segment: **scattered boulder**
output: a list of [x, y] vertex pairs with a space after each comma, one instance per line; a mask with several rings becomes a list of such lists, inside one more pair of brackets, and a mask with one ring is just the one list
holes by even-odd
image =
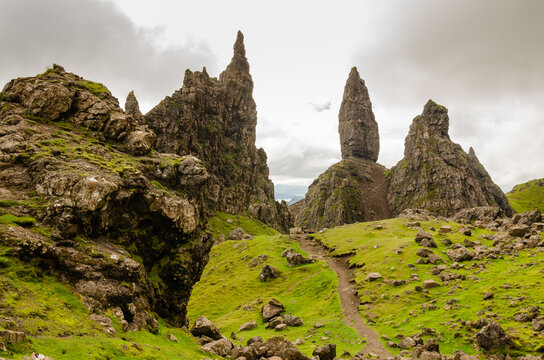
[[259, 279], [263, 282], [269, 281], [270, 280], [279, 277], [281, 273], [278, 269], [267, 264], [266, 264], [262, 266], [261, 274], [260, 272], [259, 277]]
[[277, 331], [282, 331], [286, 329], [287, 329], [287, 324], [283, 323], [284, 324], [279, 324], [274, 328], [276, 332]]
[[254, 343], [261, 343], [263, 342], [263, 338], [260, 336], [255, 336], [248, 339], [247, 344], [248, 346]]
[[436, 339], [432, 338], [429, 339], [428, 338], [423, 347], [426, 351], [433, 352], [439, 352], [439, 345]]
[[257, 327], [257, 323], [253, 320], [245, 323], [241, 325], [240, 326], [238, 332], [243, 331], [255, 329]]
[[421, 246], [431, 248], [436, 248], [437, 246], [435, 241], [433, 240], [435, 239], [424, 239], [418, 244]]
[[264, 356], [268, 357], [277, 356], [283, 359], [296, 360], [309, 360], [311, 359], [299, 351], [296, 346], [282, 337], [273, 337], [266, 340], [263, 346], [266, 350]]
[[531, 325], [534, 331], [540, 331], [544, 330], [544, 322], [540, 321], [536, 319], [533, 319]]
[[221, 338], [221, 339], [207, 343], [200, 348], [200, 350], [209, 353], [216, 355], [225, 357], [229, 355], [233, 346], [232, 342], [225, 338]]
[[303, 322], [301, 318], [296, 316], [291, 315], [287, 315], [284, 317], [285, 323], [289, 326], [302, 326], [303, 324]]
[[297, 252], [292, 251], [288, 253], [287, 253], [286, 257], [288, 266], [291, 267], [303, 264], [307, 264], [309, 262], [307, 258], [306, 258], [301, 254]]
[[509, 234], [510, 235], [516, 237], [522, 237], [530, 231], [529, 226], [524, 224], [519, 224], [521, 225], [515, 225], [510, 227], [508, 232]]
[[269, 302], [262, 306], [261, 311], [262, 318], [264, 322], [267, 322], [273, 318], [279, 315], [283, 312], [284, 308], [283, 304], [276, 299], [271, 299]]
[[448, 233], [452, 232], [452, 227], [449, 225], [444, 225], [439, 228], [439, 232], [442, 233]]
[[250, 235], [246, 234], [244, 230], [240, 227], [237, 227], [231, 231], [228, 236], [228, 239], [231, 240], [248, 240], [254, 238]]
[[197, 337], [206, 336], [214, 340], [218, 340], [222, 338], [222, 336], [218, 328], [208, 319], [204, 316], [198, 317], [190, 331], [193, 336]]
[[320, 356], [319, 357], [320, 360], [333, 360], [336, 356], [336, 345], [334, 344], [325, 344], [325, 345], [317, 347], [312, 353], [312, 355], [316, 356]]
[[252, 260], [249, 265], [250, 268], [253, 268], [261, 264], [268, 259], [268, 255], [264, 254], [261, 254], [252, 259]]
[[490, 320], [487, 325], [474, 335], [474, 340], [476, 345], [485, 350], [491, 350], [499, 348], [508, 347], [512, 344], [510, 339], [502, 327], [494, 320]]
[[434, 280], [430, 279], [426, 280], [424, 280], [422, 286], [424, 287], [422, 288], [428, 289], [441, 286], [439, 283]]
[[286, 323], [283, 317], [281, 316], [276, 316], [269, 321], [266, 326], [267, 329], [275, 329], [278, 325]]
[[422, 229], [420, 229], [416, 235], [415, 237], [415, 241], [418, 245], [423, 239], [433, 240], [433, 235], [430, 233]]
[[417, 345], [415, 340], [411, 337], [406, 337], [397, 344], [398, 348], [405, 349], [407, 349], [415, 347]]
[[6, 343], [13, 344], [23, 342], [26, 340], [26, 335], [24, 332], [7, 330], [0, 330], [0, 337], [5, 339]]
[[456, 249], [449, 249], [445, 252], [450, 259], [451, 260], [456, 262], [460, 262], [474, 258], [475, 254], [463, 246], [461, 246]]
[[367, 275], [365, 280], [371, 282], [371, 281], [375, 281], [382, 278], [382, 276], [378, 273], [376, 272], [372, 272], [368, 274]]

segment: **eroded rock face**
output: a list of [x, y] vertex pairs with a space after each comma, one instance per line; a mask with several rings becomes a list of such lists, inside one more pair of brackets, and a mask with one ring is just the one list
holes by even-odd
[[371, 221], [389, 218], [390, 214], [387, 199], [389, 181], [386, 168], [372, 161], [359, 159], [351, 157], [332, 166], [315, 180], [310, 186], [305, 198], [291, 207], [296, 219], [296, 224], [304, 229], [319, 230], [323, 228], [363, 221]]
[[145, 121], [159, 136], [157, 147], [162, 152], [194, 155], [203, 161], [211, 176], [210, 183], [210, 191], [207, 195], [207, 200], [211, 209], [234, 213], [247, 210], [255, 217], [285, 233], [292, 226], [293, 220], [286, 204], [275, 202], [273, 184], [268, 177], [267, 157], [264, 150], [255, 148], [255, 132], [257, 120], [256, 104], [252, 96], [253, 83], [245, 53], [242, 33], [239, 32], [234, 47], [234, 54], [230, 64], [218, 79], [209, 77], [205, 69], [201, 72], [186, 71], [182, 88], [167, 97], [163, 101], [144, 116]]
[[378, 125], [374, 117], [368, 91], [363, 80], [361, 79], [356, 67], [353, 67], [350, 73], [344, 89], [343, 99], [339, 113], [339, 129], [342, 158], [353, 157], [360, 158], [376, 162], [378, 158], [379, 150], [379, 142]]
[[110, 308], [127, 330], [136, 330], [140, 328], [156, 329], [157, 325], [151, 313], [157, 313], [175, 325], [186, 325], [186, 306], [193, 284], [199, 279], [207, 260], [212, 241], [203, 231], [208, 213], [205, 196], [210, 175], [197, 157], [149, 152], [155, 147], [155, 134], [131, 115], [123, 112], [117, 101], [104, 86], [67, 72], [59, 65], [35, 77], [11, 80], [0, 95], [0, 186], [3, 196], [29, 204], [10, 207], [5, 210], [15, 216], [33, 216], [42, 235], [18, 226], [0, 228], [0, 242], [15, 249], [13, 253], [25, 259], [37, 258], [70, 282], [96, 318], [108, 326], [102, 313]]
[[391, 170], [391, 178], [390, 191], [388, 196], [390, 209], [393, 215], [401, 213], [404, 209], [413, 208], [426, 209], [437, 215], [451, 216], [462, 209], [480, 206], [498, 206], [506, 215], [511, 216], [512, 211], [507, 199], [498, 186], [494, 184], [488, 174], [478, 160], [472, 149], [467, 155], [459, 145], [451, 141], [448, 134], [449, 120], [447, 109], [429, 100], [425, 106], [422, 114], [414, 118], [405, 142], [404, 158]]
[[142, 122], [143, 118], [143, 116], [140, 110], [138, 101], [134, 93], [134, 91], [131, 91], [127, 96], [125, 104], [125, 114], [130, 115], [135, 119], [140, 122]]

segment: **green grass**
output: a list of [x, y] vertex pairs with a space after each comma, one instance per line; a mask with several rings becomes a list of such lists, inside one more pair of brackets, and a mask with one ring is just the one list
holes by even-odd
[[0, 217], [0, 224], [13, 225], [18, 225], [26, 227], [29, 227], [35, 224], [36, 220], [36, 219], [30, 216], [23, 216], [21, 217], [10, 214], [5, 214], [1, 216]]
[[108, 89], [102, 84], [91, 81], [86, 80], [82, 80], [78, 82], [78, 85], [80, 85], [87, 89], [90, 92], [98, 96], [109, 95], [110, 93]]
[[[405, 227], [406, 219], [397, 218], [383, 221], [347, 225], [334, 228], [314, 236], [338, 255], [353, 253], [351, 263], [359, 267], [356, 271], [356, 282], [361, 303], [360, 313], [367, 321], [369, 312], [377, 315], [376, 324], [371, 326], [379, 333], [393, 338], [398, 334], [413, 335], [425, 327], [436, 329], [437, 333], [443, 332], [440, 348], [442, 353], [451, 354], [456, 348], [471, 354], [475, 352], [469, 340], [473, 335], [460, 322], [497, 314], [496, 320], [516, 338], [522, 352], [531, 352], [544, 337], [534, 338], [530, 324], [513, 321], [512, 316], [525, 307], [533, 305], [543, 307], [544, 284], [541, 270], [544, 263], [544, 254], [523, 250], [515, 257], [508, 256], [503, 259], [462, 262], [468, 269], [456, 270], [448, 268], [452, 263], [445, 253], [446, 247], [438, 239], [447, 237], [455, 243], [462, 243], [466, 237], [456, 232], [461, 226], [455, 222], [422, 221], [421, 226], [432, 233], [438, 246], [433, 252], [441, 257], [448, 266], [447, 272], [476, 276], [479, 280], [453, 281], [449, 285], [430, 289], [428, 294], [414, 291], [415, 286], [427, 279], [433, 279], [441, 283], [437, 277], [430, 274], [432, 264], [416, 265], [416, 269], [409, 268], [407, 264], [415, 264], [419, 247], [414, 240], [417, 230]], [[411, 274], [417, 274], [420, 280], [396, 287], [386, 284], [387, 280], [401, 279], [408, 280]], [[491, 247], [492, 241], [482, 239], [479, 235], [491, 233], [486, 230], [476, 229], [470, 239]], [[428, 230], [431, 226], [437, 229], [446, 224], [451, 225], [454, 232], [442, 236], [436, 231]], [[370, 272], [379, 272], [383, 277], [383, 281], [365, 282], [366, 275]], [[446, 300], [457, 299], [458, 309], [445, 310]], [[489, 291], [496, 293], [493, 299], [484, 301], [482, 296]], [[505, 282], [512, 284], [514, 289], [502, 289]], [[470, 270], [472, 266], [485, 266], [484, 270]], [[511, 304], [512, 299], [504, 296], [524, 298]], [[430, 304], [436, 305], [436, 310], [425, 309]], [[397, 249], [401, 249], [403, 253], [396, 255], [392, 253]], [[379, 224], [384, 226], [381, 231], [374, 228]], [[455, 333], [461, 333], [461, 338], [454, 338]]]
[[[260, 221], [251, 217], [248, 213], [244, 214], [234, 215], [218, 211], [217, 211], [213, 217], [209, 218], [208, 227], [212, 233], [212, 234], [216, 239], [223, 233], [228, 239], [228, 234], [237, 227], [241, 227], [246, 233], [254, 236], [261, 235], [271, 235], [269, 236], [280, 234], [274, 229], [269, 227]], [[232, 220], [232, 223], [227, 222], [228, 218]]]
[[516, 212], [521, 213], [538, 208], [542, 212], [544, 212], [544, 179], [536, 179], [525, 183], [517, 185], [509, 192], [506, 195], [508, 198], [512, 207]]
[[[104, 333], [99, 325], [90, 319], [88, 310], [81, 302], [79, 296], [75, 295], [68, 286], [60, 282], [55, 275], [40, 269], [35, 261], [23, 262], [11, 256], [11, 250], [0, 246], [0, 329], [24, 331], [30, 340], [20, 344], [7, 344], [8, 352], [0, 352], [0, 357], [12, 359], [21, 359], [33, 352], [45, 354], [57, 360], [72, 359], [166, 359], [180, 358], [195, 359], [205, 359], [206, 355], [198, 350], [198, 345], [193, 337], [182, 329], [169, 327], [164, 321], [159, 320], [159, 333], [155, 335], [145, 331], [124, 333], [117, 319], [113, 318], [117, 333], [116, 337], [109, 337]], [[173, 333], [180, 342], [173, 342], [166, 337]], [[137, 344], [142, 350], [136, 348], [133, 343]]]
[[[291, 241], [287, 236], [276, 236], [259, 236], [249, 241], [228, 241], [214, 246], [210, 255], [210, 261], [205, 269], [201, 280], [194, 287], [188, 308], [188, 315], [192, 325], [199, 315], [206, 316], [217, 325], [226, 337], [233, 332], [246, 341], [235, 341], [236, 344], [244, 344], [250, 337], [260, 335], [265, 339], [282, 334], [292, 341], [312, 335], [303, 346], [298, 347], [309, 356], [315, 346], [328, 342], [336, 343], [339, 355], [346, 349], [353, 353], [362, 348], [361, 340], [355, 331], [344, 323], [337, 290], [337, 275], [323, 262], [319, 261], [315, 263], [289, 268], [280, 253], [288, 247], [302, 253], [297, 242]], [[301, 317], [304, 323], [302, 327], [290, 327], [282, 333], [269, 329], [265, 329], [260, 313], [261, 306], [271, 298], [275, 298], [281, 301], [286, 308], [285, 313]], [[268, 255], [268, 259], [264, 263], [280, 269], [284, 277], [263, 283], [258, 278], [263, 264], [250, 268], [251, 259], [263, 254]], [[257, 321], [258, 326], [255, 330], [237, 332], [240, 325], [251, 320]], [[323, 328], [317, 329], [314, 335], [311, 331], [313, 325], [318, 322], [325, 324]], [[321, 341], [322, 336], [329, 337], [330, 341]]]

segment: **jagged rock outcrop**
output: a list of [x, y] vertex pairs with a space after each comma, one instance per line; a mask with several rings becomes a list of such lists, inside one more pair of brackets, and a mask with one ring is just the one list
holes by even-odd
[[451, 216], [462, 209], [480, 206], [498, 206], [506, 215], [511, 216], [512, 210], [507, 199], [498, 186], [494, 184], [472, 150], [467, 155], [459, 145], [452, 142], [448, 134], [449, 120], [447, 109], [429, 100], [425, 106], [422, 114], [414, 118], [405, 142], [404, 158], [391, 169], [391, 180], [389, 196], [389, 205], [393, 214], [398, 214], [405, 209], [412, 208], [426, 209], [437, 215]]
[[339, 114], [339, 130], [343, 160], [328, 169], [311, 184], [304, 199], [292, 205], [290, 209], [295, 214], [296, 224], [305, 229], [317, 230], [327, 227], [363, 221], [372, 221], [390, 217], [387, 199], [389, 185], [388, 170], [383, 166], [376, 163], [379, 151], [379, 143], [378, 126], [374, 118], [367, 89], [355, 66], [350, 73], [345, 86], [344, 95]]
[[378, 158], [379, 150], [379, 140], [378, 125], [374, 117], [368, 91], [364, 81], [360, 77], [357, 68], [353, 67], [350, 72], [348, 79], [345, 85], [343, 97], [339, 113], [339, 129], [342, 158], [352, 157], [365, 159], [376, 162]]
[[211, 177], [208, 198], [210, 209], [222, 210], [231, 213], [236, 213], [247, 210], [255, 217], [272, 226], [285, 232], [292, 226], [293, 220], [286, 204], [275, 202], [273, 184], [268, 177], [267, 157], [264, 150], [255, 148], [255, 132], [257, 120], [256, 105], [252, 97], [253, 83], [249, 70], [249, 64], [246, 58], [242, 32], [238, 32], [232, 61], [218, 79], [209, 77], [205, 69], [201, 72], [186, 71], [183, 86], [171, 96], [166, 97], [163, 101], [144, 116], [144, 120], [158, 135], [158, 150], [164, 152], [195, 155], [203, 161]]
[[175, 325], [186, 325], [186, 306], [194, 283], [198, 281], [207, 261], [212, 242], [202, 229], [207, 220], [206, 194], [209, 175], [201, 161], [194, 157], [151, 152], [155, 145], [156, 137], [154, 132], [121, 109], [118, 102], [104, 86], [67, 72], [59, 65], [35, 77], [15, 79], [8, 83], [0, 94], [0, 191], [3, 199], [10, 200], [2, 210], [9, 220], [0, 225], [0, 240], [3, 246], [13, 247], [13, 254], [24, 259], [33, 259], [43, 267], [69, 282], [90, 309], [92, 318], [112, 331], [111, 320], [103, 314], [109, 308], [127, 330], [158, 328], [152, 313], [157, 313]]

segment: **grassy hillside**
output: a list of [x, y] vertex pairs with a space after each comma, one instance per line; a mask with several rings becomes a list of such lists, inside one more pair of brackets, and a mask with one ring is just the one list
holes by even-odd
[[[533, 352], [544, 340], [544, 336], [534, 334], [530, 324], [513, 321], [513, 315], [529, 306], [543, 306], [544, 284], [542, 280], [542, 270], [544, 263], [544, 254], [527, 250], [520, 251], [518, 256], [507, 256], [497, 260], [464, 261], [465, 269], [455, 270], [450, 269], [452, 263], [445, 253], [446, 247], [439, 240], [447, 237], [455, 243], [462, 243], [466, 237], [458, 233], [459, 223], [448, 223], [454, 231], [443, 236], [429, 228], [439, 229], [446, 222], [434, 221], [422, 221], [421, 226], [433, 234], [438, 247], [432, 251], [441, 257], [448, 268], [447, 272], [463, 274], [468, 278], [464, 281], [456, 280], [438, 287], [429, 289], [428, 293], [415, 291], [415, 287], [427, 279], [433, 279], [442, 284], [430, 271], [435, 265], [430, 264], [409, 266], [416, 263], [418, 246], [414, 240], [417, 230], [406, 227], [406, 219], [397, 218], [383, 221], [347, 225], [331, 229], [314, 236], [338, 255], [352, 253], [351, 264], [360, 267], [356, 272], [356, 282], [361, 302], [360, 312], [363, 317], [375, 321], [373, 328], [378, 332], [394, 339], [398, 333], [407, 336], [417, 333], [425, 327], [435, 329], [440, 336], [440, 349], [442, 353], [451, 353], [458, 348], [468, 353], [475, 353], [471, 343], [472, 335], [461, 321], [476, 320], [482, 317], [491, 317], [498, 321], [504, 329], [517, 338], [519, 349], [522, 353]], [[472, 231], [470, 239], [491, 247], [493, 242], [479, 236], [491, 233], [486, 230], [477, 229]], [[366, 282], [366, 275], [371, 272], [379, 272], [383, 277], [382, 281]], [[387, 280], [406, 279], [406, 285], [392, 287]], [[494, 298], [487, 300], [482, 300], [486, 292], [494, 292]], [[415, 273], [420, 280], [408, 281]]]
[[[124, 333], [120, 324], [116, 318], [111, 316], [117, 332], [116, 337], [108, 337], [97, 323], [92, 320], [87, 309], [81, 302], [79, 297], [73, 294], [69, 287], [59, 281], [56, 274], [42, 270], [36, 262], [27, 263], [10, 256], [11, 249], [0, 246], [0, 323], [0, 329], [23, 331], [29, 336], [29, 342], [8, 346], [8, 352], [0, 352], [0, 358], [19, 359], [34, 352], [44, 354], [57, 360], [68, 359], [166, 359], [179, 358], [204, 359], [206, 355], [198, 351], [196, 341], [181, 329], [172, 328], [160, 320], [160, 331], [155, 335], [145, 331]], [[174, 334], [180, 342], [174, 342], [165, 337], [170, 334]]]
[[[297, 243], [284, 236], [260, 236], [248, 241], [227, 241], [215, 246], [212, 250], [209, 262], [200, 281], [194, 288], [188, 309], [191, 325], [199, 315], [205, 315], [217, 325], [225, 336], [229, 336], [232, 332], [246, 341], [234, 341], [235, 344], [244, 344], [251, 336], [261, 335], [264, 339], [282, 334], [292, 341], [298, 338], [307, 339], [305, 344], [299, 347], [304, 352], [309, 355], [315, 347], [326, 342], [332, 342], [338, 344], [338, 353], [348, 350], [354, 353], [362, 348], [361, 341], [357, 333], [344, 323], [337, 290], [337, 276], [324, 262], [319, 261], [315, 263], [289, 268], [280, 254], [287, 248], [303, 253]], [[302, 327], [290, 327], [280, 333], [271, 329], [265, 329], [260, 313], [261, 306], [271, 298], [275, 298], [281, 301], [286, 308], [285, 313], [301, 317], [304, 323]], [[264, 283], [258, 279], [262, 264], [254, 267], [249, 266], [253, 259], [260, 255], [268, 255], [264, 263], [278, 268], [284, 276]], [[254, 330], [238, 332], [239, 325], [252, 320], [257, 321], [258, 327]], [[323, 323], [324, 327], [313, 330], [313, 325], [318, 322]], [[331, 340], [320, 340], [324, 336]]]
[[536, 179], [525, 183], [514, 186], [512, 190], [506, 194], [512, 207], [516, 212], [521, 213], [529, 210], [538, 209], [542, 212], [544, 212], [544, 179]]
[[[228, 238], [228, 234], [237, 227], [241, 227], [246, 233], [254, 236], [259, 235], [276, 235], [280, 233], [274, 229], [269, 227], [260, 221], [252, 218], [247, 214], [234, 215], [218, 211], [217, 211], [214, 216], [209, 219], [208, 226], [215, 239], [218, 239], [221, 234]], [[230, 219], [232, 221], [226, 221]]]

